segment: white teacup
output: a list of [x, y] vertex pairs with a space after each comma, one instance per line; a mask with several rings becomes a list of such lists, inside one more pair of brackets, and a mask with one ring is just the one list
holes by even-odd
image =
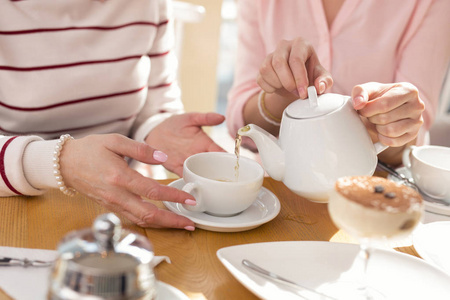
[[444, 200], [450, 203], [450, 148], [441, 146], [428, 145], [426, 146], [411, 146], [404, 150], [403, 157], [403, 163], [405, 167], [409, 169], [416, 184], [423, 193], [434, 198]]
[[249, 208], [256, 199], [262, 186], [264, 175], [264, 171], [261, 165], [255, 161], [244, 157], [240, 157], [238, 174], [235, 169], [237, 159], [235, 155], [230, 153], [216, 152], [206, 152], [193, 155], [187, 158], [184, 163], [183, 170], [183, 178], [186, 183], [182, 189], [195, 197], [197, 203], [195, 206], [183, 205], [184, 208], [191, 211], [204, 212], [212, 215], [225, 217], [235, 215]]

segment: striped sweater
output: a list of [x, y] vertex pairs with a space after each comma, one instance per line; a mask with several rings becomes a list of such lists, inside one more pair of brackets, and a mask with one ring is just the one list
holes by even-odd
[[174, 38], [170, 11], [170, 0], [66, 0], [62, 1], [46, 0], [2, 0], [0, 6], [0, 196], [25, 195], [40, 195], [48, 189], [57, 187], [52, 171], [52, 156], [57, 137], [68, 132], [76, 138], [95, 133], [120, 133], [142, 141], [153, 127], [167, 117], [183, 110], [178, 86], [175, 81], [177, 64], [173, 47]]

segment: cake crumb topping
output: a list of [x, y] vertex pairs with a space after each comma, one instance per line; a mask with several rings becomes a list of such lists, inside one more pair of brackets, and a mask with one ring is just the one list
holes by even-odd
[[335, 187], [336, 191], [350, 200], [361, 205], [384, 211], [393, 212], [405, 212], [411, 209], [418, 209], [418, 206], [421, 206], [423, 201], [421, 195], [413, 189], [407, 186], [399, 184], [385, 178], [373, 176], [351, 176], [341, 178], [336, 182]]

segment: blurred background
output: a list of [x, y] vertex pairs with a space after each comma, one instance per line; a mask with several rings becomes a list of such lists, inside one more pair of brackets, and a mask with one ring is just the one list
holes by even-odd
[[[236, 5], [235, 0], [185, 0], [181, 1], [174, 1], [178, 53], [180, 66], [179, 82], [182, 90], [182, 98], [187, 112], [209, 112], [214, 111], [225, 115], [227, 94], [232, 84], [233, 78], [233, 69], [237, 39], [236, 24]], [[228, 133], [224, 124], [217, 127], [207, 129], [213, 138], [228, 151], [234, 151], [234, 140]]]
[[[175, 31], [176, 37], [176, 50], [179, 61], [179, 82], [182, 92], [182, 97], [186, 112], [216, 112], [224, 114], [226, 110], [227, 94], [233, 82], [234, 64], [237, 41], [236, 12], [236, 0], [174, 0]], [[228, 133], [225, 123], [219, 126], [208, 128], [204, 128], [217, 143], [228, 152], [234, 153], [235, 139]], [[152, 170], [152, 177], [158, 179], [171, 178], [175, 176], [159, 166], [154, 166]], [[241, 149], [241, 155], [246, 157], [255, 158], [255, 154], [245, 149]]]

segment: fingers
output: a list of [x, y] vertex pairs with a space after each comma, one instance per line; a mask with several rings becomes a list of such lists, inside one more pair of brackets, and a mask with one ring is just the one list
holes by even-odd
[[325, 89], [331, 88], [333, 84], [333, 80], [330, 73], [324, 68], [319, 64], [318, 63], [315, 67], [314, 74], [314, 78], [317, 78], [313, 81], [318, 94], [322, 94], [327, 90]]
[[167, 160], [167, 156], [163, 151], [156, 150], [147, 144], [138, 142], [121, 135], [117, 135], [113, 134], [106, 137], [108, 140], [105, 144], [106, 148], [113, 152], [123, 156], [129, 157], [144, 163], [151, 164], [159, 164], [163, 163]]
[[143, 227], [164, 228], [174, 228], [185, 229], [191, 231], [195, 230], [195, 224], [187, 218], [169, 211], [160, 209], [153, 204], [131, 193], [125, 192], [115, 192], [114, 196], [106, 197], [102, 200], [102, 204], [109, 209], [113, 211], [121, 214], [128, 219], [139, 226]]
[[180, 116], [188, 118], [188, 122], [184, 125], [185, 127], [192, 126], [202, 127], [203, 126], [215, 126], [221, 124], [225, 119], [226, 118], [222, 115], [217, 113], [188, 113]]
[[359, 109], [360, 115], [367, 118], [371, 124], [374, 124], [380, 141], [384, 144], [391, 146], [401, 146], [407, 143], [416, 137], [423, 122], [422, 114], [424, 109], [424, 104], [420, 99], [417, 88], [409, 83], [405, 83], [383, 84], [373, 82], [360, 85], [354, 87], [352, 93], [354, 109]]
[[110, 185], [122, 187], [131, 193], [135, 194], [147, 199], [163, 201], [168, 201], [188, 204], [196, 201], [193, 196], [190, 194], [172, 187], [162, 185], [157, 182], [138, 173], [137, 171], [128, 168], [117, 172], [108, 178], [109, 184]]
[[[265, 92], [269, 93], [273, 93], [280, 89], [286, 89], [287, 91], [297, 93], [295, 90], [295, 83], [291, 74], [291, 78], [285, 78], [285, 87], [283, 87], [283, 84], [280, 79], [273, 65], [273, 53], [267, 56], [263, 62], [260, 68], [259, 73], [257, 77], [257, 83]], [[278, 68], [280, 68], [281, 66], [280, 62]]]
[[418, 121], [411, 119], [405, 119], [392, 123], [385, 125], [376, 125], [377, 132], [379, 133], [378, 136], [379, 141], [384, 144], [392, 147], [396, 147], [404, 145], [414, 139], [418, 135], [419, 130], [423, 123], [423, 119], [421, 117]]
[[257, 80], [262, 89], [268, 93], [273, 93], [278, 90], [282, 89], [303, 99], [307, 98], [307, 87], [313, 82], [320, 95], [328, 88], [332, 86], [333, 82], [330, 74], [321, 66], [313, 47], [305, 40], [301, 38], [296, 39], [291, 41], [282, 40], [277, 46], [276, 50], [272, 53], [268, 55], [261, 66]]
[[357, 110], [364, 108], [369, 101], [369, 100], [373, 100], [379, 97], [385, 93], [392, 85], [388, 84], [382, 84], [374, 82], [371, 82], [363, 84], [357, 85], [352, 89], [352, 97], [354, 108]]

